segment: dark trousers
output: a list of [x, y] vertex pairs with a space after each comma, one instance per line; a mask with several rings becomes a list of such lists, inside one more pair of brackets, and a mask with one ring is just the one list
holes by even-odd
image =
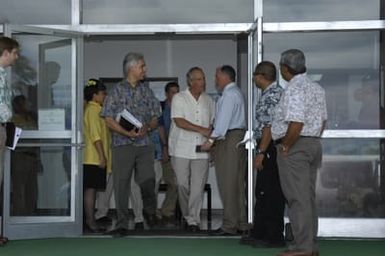
[[259, 240], [264, 240], [270, 242], [278, 242], [284, 240], [283, 232], [284, 230], [284, 218], [285, 200], [280, 183], [276, 159], [277, 153], [272, 141], [266, 151], [266, 154], [263, 161], [263, 169], [259, 171], [258, 170], [255, 191], [256, 201], [254, 211], [255, 213], [253, 227], [251, 234], [253, 237]]

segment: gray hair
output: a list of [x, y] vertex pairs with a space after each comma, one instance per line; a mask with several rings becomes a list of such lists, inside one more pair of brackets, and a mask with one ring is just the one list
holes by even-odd
[[192, 82], [192, 73], [196, 71], [199, 71], [203, 73], [203, 70], [199, 67], [195, 66], [195, 67], [190, 68], [186, 75], [186, 78], [188, 86], [190, 86], [191, 80]]
[[138, 60], [144, 60], [144, 56], [142, 53], [130, 52], [129, 53], [128, 52], [124, 58], [123, 63], [123, 73], [125, 77], [127, 76], [129, 68], [133, 67], [135, 65], [140, 61]]
[[295, 49], [290, 49], [285, 51], [281, 54], [280, 65], [284, 65], [288, 67], [289, 68], [289, 72], [293, 74], [293, 75], [300, 74], [306, 72], [305, 58], [304, 54], [301, 50]]

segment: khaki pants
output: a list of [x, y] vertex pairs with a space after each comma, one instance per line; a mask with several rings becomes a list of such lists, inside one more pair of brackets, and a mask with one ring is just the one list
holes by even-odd
[[247, 153], [245, 148], [243, 145], [236, 147], [237, 143], [243, 140], [245, 131], [236, 129], [238, 130], [228, 131], [224, 140], [217, 140], [215, 146], [215, 165], [217, 181], [219, 190], [223, 205], [223, 218], [222, 229], [226, 232], [233, 234], [237, 233], [237, 230], [246, 230], [250, 227], [247, 223], [246, 215], [245, 176], [247, 159]]
[[200, 225], [200, 212], [202, 207], [203, 199], [204, 187], [208, 179], [208, 175], [209, 159], [189, 159], [176, 157], [172, 157], [171, 162], [176, 175], [178, 187], [178, 198], [182, 213], [189, 226], [190, 225]]

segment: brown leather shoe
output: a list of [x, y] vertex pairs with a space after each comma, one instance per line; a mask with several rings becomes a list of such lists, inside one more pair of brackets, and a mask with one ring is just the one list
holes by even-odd
[[8, 241], [8, 238], [1, 236], [0, 237], [0, 246], [2, 246], [8, 243], [9, 239]]

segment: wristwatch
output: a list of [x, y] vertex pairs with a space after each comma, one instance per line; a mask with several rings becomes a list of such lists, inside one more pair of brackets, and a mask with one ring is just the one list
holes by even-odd
[[264, 155], [265, 153], [266, 152], [258, 148], [256, 151], [257, 156], [258, 155], [260, 154]]

